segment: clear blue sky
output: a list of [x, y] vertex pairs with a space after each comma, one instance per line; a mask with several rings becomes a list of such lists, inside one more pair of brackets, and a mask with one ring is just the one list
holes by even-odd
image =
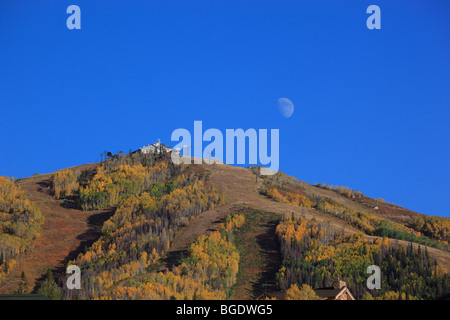
[[[280, 170], [310, 183], [319, 182], [347, 186], [425, 214], [449, 216], [450, 136], [450, 1], [336, 1], [245, 1], [217, 0], [193, 1], [89, 1], [85, 0], [21, 1], [0, 1], [0, 175], [20, 177], [99, 160], [99, 152], [136, 149], [159, 138], [170, 145], [171, 132], [178, 127], [192, 130], [194, 120], [202, 120], [204, 128], [257, 128], [280, 128]], [[81, 30], [68, 30], [66, 8], [73, 3], [81, 7]], [[371, 3], [381, 7], [381, 30], [368, 30], [366, 9]], [[288, 97], [296, 105], [292, 118], [282, 118], [276, 106], [279, 97]]]

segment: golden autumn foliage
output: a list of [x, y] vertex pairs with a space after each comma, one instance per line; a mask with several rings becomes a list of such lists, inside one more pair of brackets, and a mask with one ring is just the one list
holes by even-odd
[[382, 296], [375, 299], [377, 300], [421, 300], [417, 297], [413, 296], [408, 296], [405, 292], [399, 293], [401, 292], [389, 291]]
[[385, 276], [381, 290], [375, 292], [376, 299], [414, 299], [418, 297], [422, 299], [433, 299], [449, 293], [450, 289], [450, 279], [443, 266], [432, 260], [426, 249], [414, 250], [411, 242], [407, 249], [386, 238], [376, 238], [372, 241], [367, 240], [363, 233], [349, 235], [345, 235], [317, 221], [291, 217], [285, 217], [276, 228], [276, 232], [281, 244], [281, 249], [283, 257], [283, 264], [276, 276], [281, 289], [289, 290], [294, 296], [298, 290], [293, 285], [308, 284], [315, 288], [328, 287], [336, 280], [345, 279], [354, 297], [368, 299], [370, 294], [366, 291], [367, 267], [371, 265], [378, 265]]
[[108, 173], [103, 166], [97, 167], [97, 171], [94, 177], [86, 187], [80, 189], [80, 197], [81, 205], [84, 210], [95, 210], [118, 205], [121, 200], [133, 195], [138, 195], [145, 191], [154, 183], [164, 181], [169, 175], [168, 165], [164, 162], [160, 162], [151, 167], [145, 167], [140, 164], [132, 166], [126, 164], [120, 165]]
[[314, 291], [312, 287], [306, 284], [303, 284], [300, 289], [297, 285], [298, 284], [293, 284], [286, 292], [286, 300], [320, 300], [320, 298]]
[[185, 276], [181, 277], [171, 273], [166, 274], [160, 273], [153, 278], [137, 286], [120, 286], [115, 288], [108, 294], [103, 295], [98, 299], [105, 300], [110, 300], [114, 299], [127, 300], [131, 299], [142, 300], [197, 300], [201, 299], [206, 300], [221, 300], [225, 299], [224, 293], [218, 290], [210, 290], [199, 284], [197, 280]]
[[446, 217], [432, 216], [421, 216], [415, 218], [409, 225], [416, 230], [421, 232], [427, 236], [440, 240], [448, 244], [450, 237], [450, 218]]
[[200, 236], [189, 248], [188, 252], [189, 256], [171, 271], [161, 272], [148, 276], [146, 280], [138, 285], [126, 285], [117, 287], [113, 290], [102, 295], [99, 299], [174, 299], [178, 300], [185, 299], [189, 300], [208, 299], [223, 300], [230, 296], [232, 287], [235, 283], [239, 265], [239, 255], [235, 246], [228, 240], [224, 231], [231, 232], [244, 223], [244, 215], [229, 215], [225, 223], [220, 225], [218, 229], [207, 236]]
[[166, 171], [167, 165], [163, 163], [158, 163], [153, 167], [120, 165], [110, 173], [106, 173], [102, 168], [98, 169], [95, 177], [82, 192], [105, 192], [108, 196], [108, 206], [117, 203], [117, 208], [113, 216], [104, 223], [102, 230], [103, 236], [91, 246], [85, 254], [79, 256], [73, 263], [84, 269], [84, 273], [89, 281], [84, 282], [84, 286], [79, 297], [90, 298], [107, 298], [116, 293], [119, 297], [134, 292], [133, 289], [124, 289], [116, 288], [118, 283], [143, 273], [163, 256], [169, 248], [175, 232], [178, 228], [188, 225], [195, 215], [223, 203], [224, 199], [214, 187], [205, 186], [203, 181], [187, 177], [182, 174], [167, 182], [168, 175]]
[[79, 190], [79, 186], [77, 174], [72, 171], [68, 169], [64, 170], [60, 170], [55, 173], [52, 178], [53, 180], [53, 191], [57, 200], [63, 197], [69, 197]]
[[245, 216], [242, 214], [230, 214], [225, 217], [225, 221], [220, 225], [218, 229], [221, 230], [225, 230], [230, 233], [234, 230], [241, 227], [245, 222]]
[[[433, 245], [433, 243], [424, 239], [421, 241], [414, 241], [416, 242], [434, 246], [448, 251], [449, 247], [445, 245], [448, 245], [450, 237], [450, 217], [428, 216], [422, 215], [413, 217], [411, 221], [406, 224], [415, 231], [414, 234], [418, 237], [422, 234], [432, 239], [438, 240], [438, 245]], [[328, 185], [323, 183], [315, 186], [325, 189], [331, 190], [344, 196], [351, 199], [360, 198], [365, 196], [359, 191], [352, 190], [347, 187]], [[384, 199], [377, 199], [378, 202], [385, 203]], [[407, 230], [411, 233], [411, 229], [407, 228], [402, 230], [403, 231]], [[400, 228], [397, 224], [395, 227]], [[444, 244], [443, 246], [439, 244]]]
[[0, 280], [12, 269], [16, 266], [17, 262], [16, 260], [19, 255], [27, 250], [38, 235], [42, 218], [39, 208], [29, 200], [27, 198], [23, 190], [15, 183], [6, 177], [0, 176]]
[[284, 195], [277, 190], [276, 188], [272, 187], [273, 188], [269, 188], [266, 192], [267, 195], [277, 201], [294, 205], [301, 207], [309, 208], [313, 207], [314, 203], [308, 198], [306, 196], [288, 192], [284, 192]]
[[[415, 216], [405, 224], [395, 222], [377, 215], [367, 212], [356, 211], [341, 204], [337, 203], [333, 200], [316, 193], [311, 194], [307, 191], [310, 186], [306, 183], [295, 178], [279, 172], [275, 175], [268, 177], [265, 187], [267, 189], [266, 194], [277, 201], [293, 204], [288, 197], [289, 193], [278, 189], [301, 190], [308, 192], [310, 198], [313, 202], [312, 207], [341, 218], [349, 224], [368, 234], [410, 241], [412, 237], [413, 242], [437, 248], [441, 250], [450, 251], [449, 241], [450, 239], [450, 218], [444, 217], [419, 215], [421, 216]], [[333, 191], [350, 199], [361, 199], [365, 197], [360, 191], [351, 190], [347, 187], [322, 184], [316, 184], [316, 187]], [[376, 199], [376, 202], [385, 203], [384, 199]], [[314, 195], [316, 199], [311, 199]]]
[[[450, 226], [449, 218], [432, 217], [417, 219], [412, 222], [410, 228], [404, 225], [367, 212], [358, 211], [351, 209], [328, 198], [318, 197], [315, 202], [306, 196], [285, 191], [280, 191], [274, 187], [268, 187], [265, 194], [276, 201], [308, 208], [313, 208], [337, 217], [343, 220], [348, 224], [370, 235], [393, 238], [408, 241], [412, 239], [413, 242], [430, 246], [449, 251], [448, 242], [448, 234]], [[421, 231], [430, 237], [423, 235]]]

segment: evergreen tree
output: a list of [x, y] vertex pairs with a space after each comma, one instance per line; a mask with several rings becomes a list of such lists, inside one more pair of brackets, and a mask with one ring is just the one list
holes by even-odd
[[38, 289], [38, 293], [45, 296], [52, 300], [60, 300], [62, 297], [62, 292], [61, 288], [59, 288], [54, 278], [52, 271], [48, 269], [46, 278], [41, 285], [42, 286]]

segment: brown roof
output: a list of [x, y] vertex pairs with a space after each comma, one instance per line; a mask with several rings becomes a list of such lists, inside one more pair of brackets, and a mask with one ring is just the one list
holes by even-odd
[[263, 300], [267, 298], [274, 298], [278, 300], [285, 300], [286, 296], [286, 292], [284, 291], [275, 291], [271, 292], [265, 293], [261, 295], [256, 299], [259, 300]]
[[314, 289], [314, 290], [317, 295], [323, 299], [332, 299], [332, 300], [336, 299], [342, 294], [345, 292], [349, 295], [351, 300], [355, 300], [353, 296], [347, 287], [343, 287], [338, 289], [332, 288], [334, 287], [328, 287], [330, 288], [326, 288]]
[[332, 287], [328, 287], [330, 288], [326, 288], [314, 289], [314, 290], [317, 295], [322, 298], [335, 298], [344, 288], [339, 289], [335, 289]]
[[[339, 288], [341, 289], [336, 289], [332, 287], [326, 287], [328, 288], [324, 288], [314, 289], [314, 292], [321, 298], [325, 300], [329, 299], [332, 300], [336, 299], [336, 298], [344, 292], [347, 291], [353, 299], [354, 299], [352, 294], [350, 292], [347, 287]], [[285, 300], [286, 298], [286, 292], [284, 291], [271, 291], [273, 292], [268, 292], [263, 294], [258, 297], [257, 296], [257, 300], [263, 300], [267, 298], [274, 298], [278, 300]]]

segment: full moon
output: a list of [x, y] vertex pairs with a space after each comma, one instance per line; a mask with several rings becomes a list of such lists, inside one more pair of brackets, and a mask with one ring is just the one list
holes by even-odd
[[294, 105], [290, 99], [286, 98], [279, 98], [277, 102], [278, 102], [278, 108], [283, 117], [287, 118], [291, 117], [294, 111]]

